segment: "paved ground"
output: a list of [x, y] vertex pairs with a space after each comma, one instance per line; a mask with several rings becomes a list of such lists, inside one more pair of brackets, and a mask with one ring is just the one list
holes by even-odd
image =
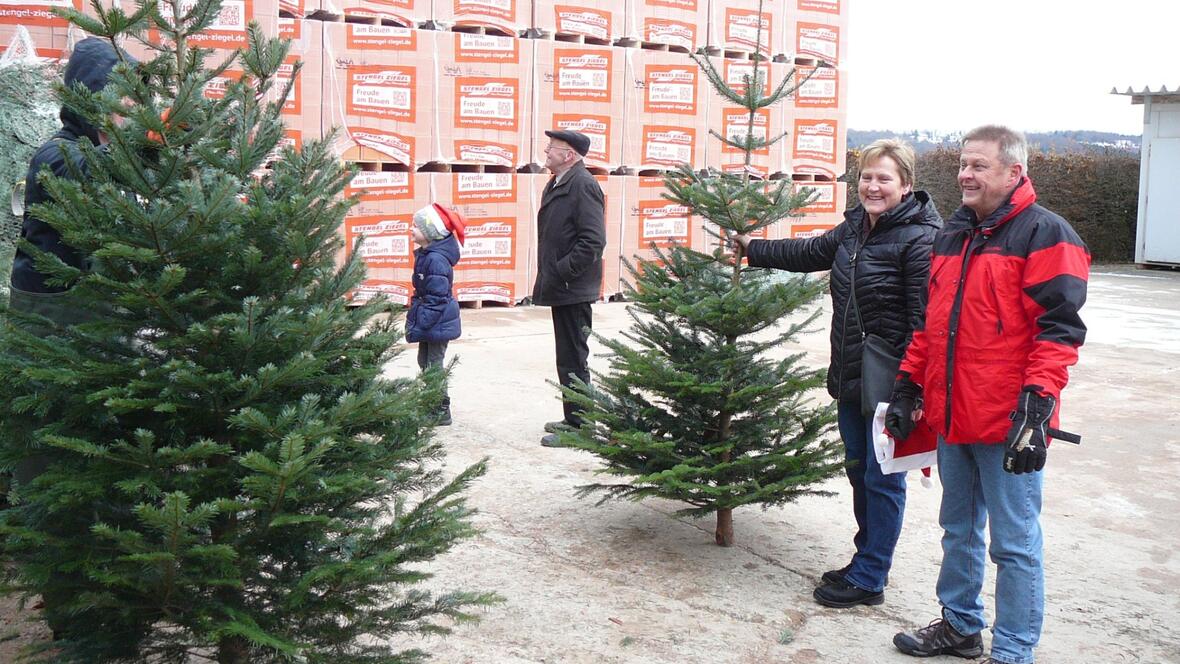
[[[938, 487], [927, 489], [911, 481], [906, 521], [884, 606], [840, 611], [818, 607], [809, 596], [822, 571], [843, 564], [849, 556], [853, 526], [846, 481], [834, 479], [828, 486], [838, 497], [808, 499], [772, 510], [742, 509], [734, 514], [739, 545], [726, 550], [712, 545], [712, 520], [692, 521], [670, 517], [677, 505], [668, 502], [614, 503], [601, 507], [573, 498], [574, 487], [593, 479], [597, 459], [585, 453], [539, 447], [542, 423], [560, 416], [555, 390], [546, 384], [553, 371], [551, 328], [546, 308], [464, 310], [465, 338], [451, 347], [460, 360], [453, 382], [455, 426], [441, 429], [452, 471], [490, 455], [491, 471], [471, 492], [484, 533], [432, 565], [438, 587], [497, 590], [508, 601], [446, 639], [411, 639], [406, 645], [426, 648], [443, 664], [636, 663], [826, 663], [913, 662], [890, 646], [893, 633], [934, 619], [938, 610], [933, 589], [939, 558]], [[1097, 662], [1180, 664], [1180, 556], [1175, 551], [1180, 535], [1180, 273], [1117, 268], [1096, 268], [1084, 317], [1092, 331], [1063, 402], [1063, 426], [1085, 435], [1082, 447], [1054, 446], [1047, 467], [1045, 514], [1048, 607], [1040, 664]], [[0, 662], [11, 661], [16, 647], [46, 635], [8, 600], [0, 600]], [[622, 303], [595, 306], [596, 330], [617, 335], [629, 322]], [[818, 366], [827, 363], [826, 329], [817, 329], [798, 344]], [[412, 354], [404, 354], [390, 370], [400, 374], [414, 372]]]
[[[442, 662], [851, 663], [913, 661], [894, 651], [889, 639], [897, 630], [928, 622], [939, 612], [933, 589], [939, 561], [938, 487], [924, 488], [912, 480], [905, 525], [884, 606], [841, 611], [819, 608], [809, 596], [822, 571], [843, 564], [849, 556], [853, 526], [847, 482], [835, 479], [829, 486], [839, 497], [810, 499], [767, 511], [745, 508], [734, 515], [739, 546], [725, 550], [712, 545], [712, 522], [671, 518], [675, 504], [657, 501], [595, 505], [573, 497], [574, 487], [591, 479], [598, 464], [588, 453], [540, 448], [541, 424], [561, 415], [554, 390], [545, 383], [553, 368], [551, 329], [546, 308], [464, 310], [465, 338], [451, 346], [460, 359], [453, 381], [455, 426], [441, 430], [453, 469], [490, 455], [491, 471], [472, 493], [484, 534], [433, 565], [440, 586], [498, 590], [507, 604], [486, 612], [480, 625], [459, 627], [453, 636], [422, 643]], [[1084, 316], [1091, 332], [1063, 402], [1063, 426], [1085, 435], [1082, 447], [1054, 446], [1046, 471], [1047, 619], [1038, 661], [1044, 664], [1092, 662], [1180, 663], [1180, 558], [1175, 551], [1180, 535], [1180, 273], [1096, 267]], [[595, 306], [596, 331], [614, 336], [628, 325], [624, 304]], [[826, 330], [818, 329], [799, 343], [816, 364], [826, 364]], [[412, 372], [412, 358], [403, 355], [392, 371]]]

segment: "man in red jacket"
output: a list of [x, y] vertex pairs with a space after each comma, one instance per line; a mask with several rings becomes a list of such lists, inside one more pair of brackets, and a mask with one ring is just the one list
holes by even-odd
[[940, 511], [943, 557], [937, 588], [943, 616], [923, 629], [896, 635], [893, 642], [900, 651], [920, 658], [943, 654], [975, 658], [983, 654], [982, 630], [987, 626], [981, 595], [985, 563], [984, 526], [990, 525], [990, 555], [997, 566], [995, 619], [989, 664], [1032, 664], [1043, 621], [1044, 588], [1040, 521], [1042, 478], [1050, 432], [1057, 426], [1058, 402], [1086, 333], [1079, 312], [1086, 298], [1090, 258], [1088, 249], [1066, 220], [1035, 203], [1036, 194], [1027, 173], [1027, 142], [1022, 134], [1002, 126], [982, 126], [963, 138], [958, 178], [964, 203], [934, 240], [925, 324], [916, 330], [903, 360], [885, 423], [894, 438], [907, 438], [916, 417], [924, 417], [939, 435], [938, 466], [944, 489]]

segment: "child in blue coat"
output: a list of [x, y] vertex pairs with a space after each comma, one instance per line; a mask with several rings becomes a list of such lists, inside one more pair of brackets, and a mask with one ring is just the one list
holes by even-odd
[[[460, 336], [461, 330], [459, 306], [453, 295], [453, 268], [460, 259], [460, 245], [464, 240], [465, 222], [460, 214], [435, 203], [416, 211], [413, 217], [412, 236], [419, 248], [415, 251], [412, 283], [414, 290], [406, 320], [406, 340], [418, 343], [418, 364], [421, 369], [443, 366], [448, 343]], [[449, 395], [444, 392], [438, 420], [439, 425], [452, 424]]]

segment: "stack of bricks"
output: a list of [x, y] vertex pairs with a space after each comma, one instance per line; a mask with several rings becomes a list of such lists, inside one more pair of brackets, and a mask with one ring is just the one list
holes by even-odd
[[[379, 291], [404, 304], [409, 297], [413, 246], [410, 236], [411, 213], [432, 201], [453, 206], [469, 219], [468, 238], [456, 274], [456, 295], [462, 301], [516, 304], [529, 296], [535, 272], [535, 219], [548, 174], [543, 169], [546, 128], [575, 129], [592, 138], [587, 164], [606, 192], [607, 251], [604, 260], [603, 298], [618, 294], [626, 277], [622, 258], [651, 257], [650, 246], [686, 245], [707, 251], [711, 245], [702, 220], [662, 198], [662, 175], [681, 164], [741, 173], [771, 181], [786, 179], [816, 192], [805, 216], [767, 228], [766, 237], [802, 237], [820, 233], [841, 221], [846, 187], [836, 179], [845, 172], [847, 77], [839, 65], [846, 52], [848, 0], [766, 0], [759, 16], [757, 0], [630, 0], [602, 3], [585, 0], [224, 0], [218, 21], [196, 42], [215, 49], [215, 60], [244, 45], [247, 21], [258, 21], [266, 34], [292, 39], [292, 60], [302, 60], [301, 74], [283, 115], [293, 145], [322, 138], [337, 127], [332, 144], [337, 155], [361, 169], [348, 192], [360, 198], [340, 231], [348, 253], [359, 236], [369, 278], [353, 296], [361, 300]], [[791, 98], [755, 116], [753, 132], [762, 137], [788, 136], [744, 163], [743, 155], [708, 135], [711, 129], [738, 138], [749, 130], [749, 117], [716, 95], [688, 53], [705, 54], [731, 85], [740, 86], [756, 67], [765, 74], [767, 91], [786, 75], [807, 80]], [[42, 0], [34, 4], [0, 0], [0, 48], [32, 49], [45, 61], [60, 60], [83, 34], [49, 12], [52, 7], [88, 8], [85, 0]], [[216, 96], [236, 74], [233, 67], [205, 91]], [[142, 46], [129, 41], [127, 49], [146, 56]], [[102, 0], [132, 7], [135, 0]]]

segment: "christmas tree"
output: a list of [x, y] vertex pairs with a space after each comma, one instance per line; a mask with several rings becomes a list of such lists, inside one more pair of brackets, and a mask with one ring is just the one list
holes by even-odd
[[[804, 368], [801, 355], [774, 356], [816, 317], [778, 327], [783, 318], [810, 304], [824, 291], [824, 282], [802, 276], [786, 279], [763, 270], [743, 268], [740, 244], [730, 256], [721, 245], [710, 254], [678, 246], [628, 267], [634, 283], [626, 289], [633, 325], [620, 341], [598, 337], [611, 352], [609, 373], [599, 376], [593, 391], [584, 386], [568, 391], [588, 411], [582, 429], [561, 434], [564, 443], [600, 455], [607, 465], [601, 472], [628, 480], [581, 486], [580, 495], [604, 493], [602, 500], [659, 497], [689, 503], [679, 514], [695, 518], [716, 512], [716, 543], [725, 547], [734, 543], [732, 510], [743, 505], [775, 506], [816, 491], [811, 486], [842, 471], [842, 447], [833, 434], [835, 407], [814, 405], [808, 392], [824, 385], [825, 371]], [[707, 56], [692, 56], [723, 100], [749, 111], [745, 132], [712, 136], [745, 154], [741, 172], [695, 171], [687, 164], [666, 176], [666, 197], [712, 223], [711, 237], [724, 242], [728, 233], [749, 234], [796, 215], [808, 203], [813, 191], [793, 192], [789, 179], [768, 183], [751, 177], [751, 154], [783, 138], [758, 136], [754, 130], [756, 114], [793, 93], [794, 70], [767, 93], [764, 57], [760, 57], [740, 88], [728, 85]]]
[[[42, 595], [60, 661], [416, 662], [426, 655], [390, 638], [406, 634], [444, 632], [496, 595], [461, 591], [432, 595], [417, 585], [430, 577], [421, 565], [474, 533], [462, 491], [486, 469], [482, 461], [446, 481], [437, 466], [443, 452], [428, 434], [441, 394], [441, 376], [393, 380], [382, 375], [399, 342], [396, 319], [380, 300], [350, 310], [345, 297], [363, 278], [363, 265], [354, 257], [337, 268], [338, 228], [352, 202], [340, 196], [352, 175], [319, 140], [285, 148], [279, 113], [292, 85], [277, 76], [289, 46], [250, 26], [246, 50], [206, 68], [213, 54], [188, 43], [217, 16], [220, 0], [146, 5], [130, 15], [94, 1], [92, 18], [69, 12], [72, 22], [113, 45], [151, 28], [154, 56], [135, 64], [122, 52], [104, 91], [59, 88], [60, 99], [110, 140], [102, 149], [80, 141], [86, 171], [69, 178], [42, 177], [53, 201], [32, 210], [94, 265], [82, 270], [27, 245], [51, 285], [59, 286], [79, 322], [70, 326], [11, 309], [0, 332], [0, 368], [8, 388], [0, 407], [0, 463], [11, 469], [34, 458], [44, 467], [31, 481], [14, 483], [10, 508], [0, 513], [0, 552], [9, 573], [8, 590]], [[245, 73], [216, 100], [201, 94], [206, 83], [234, 65]]]

